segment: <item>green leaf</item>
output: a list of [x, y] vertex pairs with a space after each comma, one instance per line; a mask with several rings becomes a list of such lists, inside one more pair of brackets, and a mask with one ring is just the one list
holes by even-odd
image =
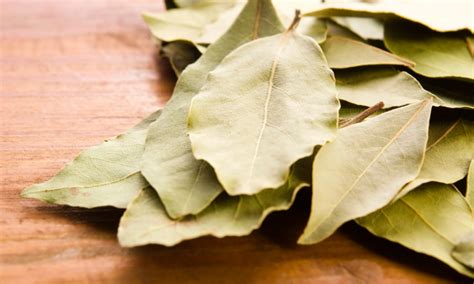
[[230, 9], [235, 5], [235, 1], [200, 1], [188, 7], [168, 10], [160, 13], [143, 13], [144, 20], [148, 25], [153, 36], [160, 40], [168, 42], [179, 40], [189, 41], [196, 44], [201, 43], [210, 43], [201, 40], [202, 37], [209, 36], [204, 32], [215, 34], [212, 29], [205, 29], [213, 23], [218, 20], [220, 15]]
[[366, 106], [371, 106], [380, 101], [384, 102], [386, 108], [391, 108], [413, 103], [432, 98], [434, 101], [434, 105], [438, 105], [443, 104], [443, 101], [422, 88], [419, 82], [406, 72], [401, 72], [389, 67], [372, 67], [370, 68], [363, 68], [340, 70], [335, 71], [338, 94], [340, 99], [354, 104]]
[[414, 189], [420, 185], [429, 182], [436, 182], [448, 184], [454, 183], [462, 179], [467, 174], [470, 162], [474, 157], [474, 122], [465, 119], [449, 120], [443, 119], [430, 122], [429, 140], [427, 146], [423, 165], [416, 179], [406, 185], [400, 193], [399, 197]]
[[113, 206], [124, 209], [130, 201], [144, 188], [149, 185], [140, 173], [140, 163], [144, 147], [148, 126], [159, 117], [161, 111], [157, 111], [151, 115], [127, 132], [103, 143], [83, 151], [69, 164], [50, 180], [40, 184], [33, 185], [23, 190], [22, 196], [41, 200], [46, 202], [60, 204], [90, 208], [102, 206]]
[[471, 0], [445, 0], [433, 2], [432, 0], [378, 0], [376, 1], [366, 1], [374, 3], [367, 3], [355, 1], [325, 1], [329, 3], [321, 4], [317, 1], [301, 1], [308, 2], [304, 7], [303, 12], [307, 15], [322, 17], [344, 16], [359, 17], [365, 17], [385, 19], [401, 18], [410, 21], [421, 24], [433, 30], [441, 32], [457, 31], [467, 29], [474, 33], [474, 24], [472, 20], [472, 4]]
[[469, 207], [463, 197], [453, 186], [435, 183], [429, 183], [420, 187], [388, 206], [365, 217], [357, 220], [358, 224], [364, 227], [375, 235], [400, 244], [414, 251], [432, 256], [447, 264], [459, 272], [470, 277], [474, 277], [474, 272], [451, 257], [451, 251], [461, 238], [471, 231], [474, 226], [474, 221]]
[[179, 78], [172, 97], [164, 109], [160, 119], [151, 125], [148, 133], [143, 160], [142, 173], [158, 193], [162, 202], [168, 213], [173, 219], [189, 214], [197, 214], [209, 205], [216, 196], [223, 190], [216, 178], [213, 170], [206, 162], [195, 159], [192, 152], [187, 130], [187, 118], [189, 106], [192, 98], [203, 85], [207, 76], [222, 60], [229, 53], [236, 48], [245, 43], [260, 37], [279, 33], [283, 30], [270, 0], [250, 0], [236, 21], [226, 34], [215, 43], [209, 47], [207, 51], [197, 62], [185, 69]]
[[354, 33], [361, 38], [365, 40], [384, 40], [384, 27], [383, 22], [379, 19], [372, 18], [352, 17], [332, 17], [331, 19], [338, 24], [350, 30]]
[[474, 160], [471, 160], [469, 168], [469, 170], [467, 178], [466, 195], [466, 199], [473, 211], [474, 213]]
[[185, 68], [189, 65], [193, 63], [201, 56], [201, 52], [193, 45], [187, 42], [183, 41], [176, 41], [169, 43], [162, 47], [161, 51], [164, 55], [164, 56], [168, 58], [173, 69], [177, 76], [179, 76]]
[[383, 50], [359, 41], [354, 40], [347, 38], [334, 36], [327, 39], [321, 46], [326, 57], [330, 67], [335, 69], [342, 68], [348, 68], [360, 66], [377, 65], [391, 65], [412, 66], [413, 64], [411, 61], [404, 59]]
[[253, 41], [237, 49], [225, 58], [221, 64], [208, 76], [208, 80], [197, 96], [193, 98], [188, 118], [188, 127], [194, 155], [198, 159], [203, 159], [212, 165], [219, 180], [229, 195], [254, 194], [266, 188], [275, 188], [284, 184], [288, 177], [291, 165], [301, 158], [311, 155], [315, 146], [323, 144], [334, 137], [336, 132], [339, 105], [332, 71], [328, 67], [321, 50], [314, 40], [295, 31], [291, 30], [281, 34]]
[[453, 249], [451, 253], [452, 257], [458, 261], [471, 269], [474, 269], [474, 228], [473, 230], [465, 235], [461, 240]]
[[167, 215], [163, 205], [158, 196], [151, 188], [144, 189], [138, 197], [131, 203], [121, 219], [118, 234], [119, 240], [122, 246], [129, 247], [151, 244], [159, 244], [167, 246], [172, 246], [182, 241], [206, 235], [218, 237], [247, 235], [260, 226], [267, 215], [274, 211], [281, 210], [286, 210], [291, 206], [298, 191], [309, 184], [310, 179], [311, 159], [306, 159], [297, 163], [287, 183], [278, 189], [267, 189], [255, 195], [230, 196], [224, 193], [219, 196], [210, 206], [197, 215], [187, 216], [181, 219], [172, 219]]
[[428, 136], [428, 127], [431, 108], [431, 102], [428, 100], [387, 112], [365, 121], [339, 130], [338, 137], [333, 141], [323, 146], [316, 156], [313, 166], [313, 188], [312, 207], [309, 221], [303, 235], [299, 239], [300, 244], [310, 244], [319, 242], [328, 237], [340, 226], [346, 222], [373, 212], [388, 204], [396, 195], [402, 186], [416, 177], [423, 160], [423, 156]]
[[412, 68], [415, 72], [427, 77], [439, 78], [446, 77], [458, 78], [474, 80], [474, 59], [469, 52], [465, 36], [460, 33], [438, 33], [421, 26], [409, 23], [397, 22], [392, 22], [385, 23], [385, 44], [390, 51], [398, 55], [408, 59], [417, 64]]

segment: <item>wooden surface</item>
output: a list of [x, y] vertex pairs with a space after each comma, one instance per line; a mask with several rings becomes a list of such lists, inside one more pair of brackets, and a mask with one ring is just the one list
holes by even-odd
[[173, 248], [154, 246], [132, 249], [119, 248], [115, 234], [121, 211], [109, 208], [90, 210], [51, 205], [32, 200], [20, 199], [19, 194], [24, 187], [48, 179], [84, 148], [98, 143], [127, 129], [146, 115], [164, 104], [172, 90], [174, 79], [166, 63], [155, 61], [156, 50], [140, 17], [141, 10], [158, 11], [163, 8], [159, 0], [109, 1], [55, 0], [10, 0], [1, 2], [0, 66], [1, 70], [1, 125], [0, 260], [0, 283], [284, 283], [413, 283], [468, 282], [441, 263], [370, 235], [353, 224], [348, 224], [334, 236], [317, 246], [295, 246], [296, 237], [301, 233], [307, 216], [309, 193], [300, 194], [296, 205], [290, 212], [274, 214], [266, 221], [262, 229], [248, 237], [219, 239], [205, 238], [186, 242]]

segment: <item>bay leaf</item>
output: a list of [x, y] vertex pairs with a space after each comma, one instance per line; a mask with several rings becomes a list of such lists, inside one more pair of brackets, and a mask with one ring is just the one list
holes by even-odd
[[429, 182], [436, 182], [448, 184], [454, 183], [466, 176], [471, 160], [474, 159], [474, 122], [467, 119], [461, 119], [449, 120], [443, 119], [430, 122], [430, 127], [429, 138], [426, 150], [424, 161], [418, 176], [404, 187], [400, 193], [399, 197], [416, 188], [420, 185]]
[[458, 261], [471, 269], [474, 269], [474, 225], [473, 223], [472, 231], [468, 233], [463, 237], [462, 238], [453, 249], [451, 253], [452, 257]]
[[156, 122], [151, 125], [147, 137], [143, 159], [142, 173], [157, 192], [168, 214], [173, 218], [177, 218], [190, 214], [197, 214], [209, 205], [223, 190], [216, 178], [213, 169], [205, 161], [194, 159], [187, 131], [187, 116], [192, 97], [196, 95], [204, 83], [208, 73], [216, 67], [228, 53], [245, 43], [260, 37], [280, 33], [283, 29], [270, 0], [249, 0], [242, 12], [227, 33], [214, 44], [210, 46], [204, 55], [195, 63], [186, 68], [179, 78], [172, 97], [165, 107], [161, 116]]
[[128, 207], [120, 222], [118, 233], [119, 242], [122, 246], [129, 247], [151, 244], [158, 244], [168, 246], [172, 246], [182, 241], [207, 235], [211, 235], [219, 238], [227, 236], [242, 236], [250, 234], [254, 230], [259, 228], [267, 215], [274, 211], [287, 210], [292, 204], [298, 191], [302, 188], [309, 185], [312, 158], [297, 162], [287, 183], [278, 189], [267, 189], [255, 195], [230, 196], [224, 193], [219, 196], [212, 204], [199, 214], [187, 216], [180, 219], [172, 219], [168, 216], [160, 199], [153, 189], [147, 188], [142, 191]]
[[324, 42], [321, 45], [330, 67], [334, 69], [373, 65], [390, 65], [413, 66], [412, 62], [378, 48], [362, 42], [342, 37], [338, 37], [330, 37]]
[[432, 98], [435, 106], [443, 103], [440, 99], [423, 89], [419, 82], [409, 74], [389, 67], [371, 67], [369, 68], [361, 68], [337, 70], [335, 71], [338, 94], [340, 99], [354, 104], [366, 106], [371, 106], [380, 101], [384, 102], [386, 108], [391, 108], [405, 105]]
[[466, 195], [466, 199], [468, 203], [473, 211], [474, 213], [474, 160], [471, 160], [470, 167], [469, 165], [469, 170], [467, 178]]
[[306, 15], [321, 17], [348, 16], [377, 18], [384, 19], [390, 19], [399, 18], [421, 24], [435, 31], [442, 32], [456, 31], [466, 29], [474, 33], [474, 24], [472, 20], [473, 15], [472, 2], [469, 0], [438, 0], [434, 2], [431, 0], [378, 0], [373, 3], [366, 3], [358, 1], [325, 1], [326, 3], [318, 3], [318, 1], [298, 1], [303, 2], [307, 2], [300, 5]]
[[189, 65], [193, 63], [201, 56], [201, 52], [193, 45], [187, 42], [183, 41], [176, 41], [169, 43], [162, 47], [161, 51], [164, 55], [164, 56], [168, 58], [171, 65], [176, 75], [179, 76], [185, 68]]
[[256, 40], [242, 46], [228, 55], [216, 69], [209, 74], [207, 81], [197, 96], [193, 98], [188, 117], [188, 130], [195, 158], [207, 161], [213, 167], [221, 184], [229, 195], [255, 194], [266, 188], [275, 188], [284, 184], [288, 177], [291, 165], [301, 158], [311, 155], [315, 146], [323, 144], [335, 136], [339, 106], [333, 74], [329, 68], [320, 48], [313, 39], [291, 29], [281, 34]]
[[435, 183], [429, 183], [423, 185], [386, 207], [358, 220], [357, 223], [365, 228], [375, 235], [400, 244], [414, 251], [434, 257], [447, 264], [460, 273], [470, 277], [474, 277], [474, 270], [468, 268], [454, 259], [451, 254], [453, 247], [468, 233], [473, 229], [474, 221], [470, 209], [462, 195], [451, 185]]
[[[204, 49], [201, 44], [212, 44], [228, 30], [239, 14], [246, 2], [233, 0], [229, 1], [222, 1], [204, 0], [202, 1], [185, 1], [177, 4], [182, 9], [172, 9], [163, 13], [144, 13], [145, 22], [149, 25], [153, 35], [160, 40], [171, 42], [177, 40], [184, 40], [194, 44], [200, 50]], [[326, 21], [318, 19], [314, 17], [307, 17], [302, 20], [299, 28], [300, 32], [312, 37], [320, 43], [326, 39], [327, 30]], [[293, 18], [294, 12], [297, 6], [293, 5], [293, 1], [275, 1], [278, 14], [285, 25], [289, 25]]]
[[365, 43], [366, 41], [358, 35], [346, 27], [342, 25], [339, 24], [332, 19], [334, 18], [327, 18], [326, 21], [328, 31], [327, 32], [327, 37], [340, 37], [362, 42]]
[[337, 70], [335, 71], [337, 87], [340, 99], [357, 105], [370, 106], [380, 101], [384, 102], [386, 108], [390, 108], [400, 106], [430, 98], [432, 98], [434, 106], [442, 106], [448, 108], [474, 108], [474, 101], [468, 102], [467, 97], [464, 101], [439, 92], [440, 96], [434, 94], [424, 89], [422, 85], [412, 76], [406, 72], [401, 71], [385, 66], [380, 67], [372, 66], [374, 67]]
[[408, 59], [416, 63], [412, 69], [417, 73], [427, 77], [438, 78], [449, 77], [474, 80], [474, 60], [469, 51], [465, 37], [462, 33], [441, 33], [432, 31], [422, 26], [404, 22], [390, 21], [385, 24], [385, 44], [388, 49], [395, 54]]
[[312, 206], [309, 220], [306, 228], [298, 243], [303, 244], [310, 244], [319, 242], [328, 237], [339, 227], [346, 222], [369, 214], [387, 205], [396, 195], [402, 186], [417, 176], [422, 162], [428, 136], [428, 127], [431, 108], [431, 100], [427, 100], [386, 112], [371, 119], [340, 129], [338, 136], [335, 140], [323, 146], [316, 156], [313, 166], [313, 187]]
[[374, 18], [352, 17], [332, 17], [331, 19], [340, 25], [345, 27], [350, 30], [354, 33], [361, 38], [365, 40], [379, 40], [383, 41], [384, 37], [384, 25], [382, 20]]
[[43, 183], [33, 185], [23, 190], [21, 196], [29, 198], [33, 198], [52, 203], [89, 208], [104, 206], [112, 206], [124, 209], [130, 201], [144, 188], [149, 185], [140, 173], [140, 163], [143, 152], [148, 126], [159, 117], [161, 111], [157, 111], [145, 119], [129, 131], [113, 139], [107, 140], [103, 143], [85, 150], [78, 155], [71, 163], [67, 165], [53, 178]]
[[[166, 42], [170, 42], [178, 40], [184, 40], [195, 44], [206, 43], [201, 41], [201, 37], [204, 37], [204, 31], [208, 25], [210, 25], [219, 19], [220, 15], [230, 9], [235, 5], [235, 1], [210, 1], [200, 1], [190, 6], [184, 8], [172, 9], [159, 13], [143, 13], [143, 18], [155, 38]], [[212, 32], [209, 28], [207, 32]]]

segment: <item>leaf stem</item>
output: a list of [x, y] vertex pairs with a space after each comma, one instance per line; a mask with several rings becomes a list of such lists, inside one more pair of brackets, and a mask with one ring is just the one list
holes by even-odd
[[378, 111], [384, 107], [384, 102], [380, 102], [372, 106], [361, 112], [354, 117], [348, 120], [344, 121], [340, 124], [340, 128], [348, 127], [349, 126], [358, 123], [362, 121], [371, 115]]
[[301, 12], [298, 8], [296, 11], [295, 9], [295, 16], [293, 20], [293, 21], [289, 27], [288, 26], [287, 32], [294, 31], [298, 26], [300, 22], [301, 18]]

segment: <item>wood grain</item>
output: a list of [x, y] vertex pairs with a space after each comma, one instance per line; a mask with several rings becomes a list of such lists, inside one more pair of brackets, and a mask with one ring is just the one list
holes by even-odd
[[154, 246], [132, 249], [119, 248], [115, 234], [121, 211], [109, 208], [90, 210], [45, 204], [34, 200], [20, 199], [19, 194], [24, 187], [48, 179], [83, 149], [122, 132], [166, 102], [173, 88], [174, 78], [166, 62], [157, 61], [155, 48], [139, 15], [141, 11], [158, 11], [164, 7], [159, 0], [112, 1], [48, 0], [6, 0], [1, 2], [0, 69], [1, 177], [0, 222], [0, 282], [6, 283], [299, 283], [443, 283], [467, 281], [439, 262], [374, 237], [354, 224], [348, 224], [334, 236], [318, 245], [301, 247], [294, 244], [307, 219], [309, 192], [300, 195], [296, 205], [290, 212], [273, 214], [260, 230], [247, 237], [222, 239], [206, 238], [186, 242], [172, 248]]

